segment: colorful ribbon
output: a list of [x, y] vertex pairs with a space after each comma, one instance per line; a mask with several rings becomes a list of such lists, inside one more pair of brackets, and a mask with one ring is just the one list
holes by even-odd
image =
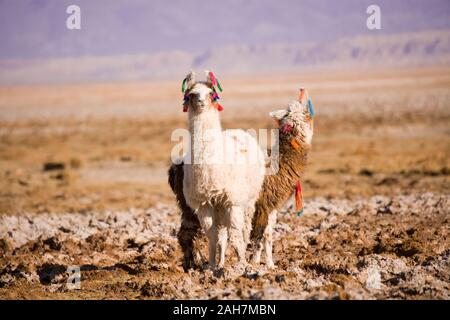
[[297, 216], [301, 216], [302, 215], [304, 210], [303, 206], [302, 191], [301, 184], [299, 180], [296, 185], [295, 199], [296, 205]]
[[184, 78], [182, 83], [182, 87], [181, 90], [182, 88], [182, 93], [185, 93], [186, 89], [186, 86], [187, 78]]
[[314, 113], [313, 106], [311, 100], [312, 99], [308, 99], [308, 106], [309, 112], [312, 118], [313, 116], [314, 118]]
[[222, 91], [222, 89], [220, 84], [218, 80], [215, 76], [213, 72], [211, 70], [209, 73], [209, 76], [211, 80], [211, 82], [213, 86], [217, 86], [220, 91], [221, 93]]

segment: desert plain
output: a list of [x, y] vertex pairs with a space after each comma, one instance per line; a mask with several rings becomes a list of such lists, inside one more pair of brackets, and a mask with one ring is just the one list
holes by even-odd
[[[275, 231], [274, 258], [277, 269], [268, 271], [263, 264], [242, 274], [224, 273], [219, 276], [206, 269], [183, 271], [182, 254], [176, 239], [181, 217], [167, 182], [173, 129], [187, 128], [187, 116], [182, 111], [181, 80], [138, 82], [91, 83], [0, 87], [0, 299], [450, 299], [450, 68], [427, 68], [378, 70], [369, 68], [365, 70], [301, 71], [253, 76], [229, 76], [222, 79], [223, 127], [249, 129], [276, 128], [268, 112], [285, 107], [296, 98], [299, 87], [307, 87], [315, 107], [315, 130], [312, 149], [303, 181], [305, 214], [297, 218], [290, 200], [279, 214]], [[78, 266], [81, 271], [81, 287], [74, 290], [67, 287], [68, 266]], [[235, 259], [230, 249], [229, 264]]]

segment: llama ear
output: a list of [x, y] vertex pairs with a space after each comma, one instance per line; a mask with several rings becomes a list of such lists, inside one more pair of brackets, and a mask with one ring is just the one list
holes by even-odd
[[218, 80], [213, 72], [208, 70], [205, 70], [206, 76], [206, 83], [212, 88], [216, 87], [218, 88], [220, 92], [222, 92], [222, 88]]
[[304, 88], [300, 88], [300, 90], [298, 100], [301, 104], [306, 104], [309, 98], [309, 96], [307, 90]]
[[182, 91], [183, 93], [187, 90], [191, 89], [195, 83], [195, 74], [192, 70], [189, 74], [187, 74], [182, 83]]
[[287, 115], [288, 111], [284, 109], [280, 109], [282, 110], [278, 110], [270, 112], [269, 115], [274, 118], [278, 120], [280, 120], [284, 118]]

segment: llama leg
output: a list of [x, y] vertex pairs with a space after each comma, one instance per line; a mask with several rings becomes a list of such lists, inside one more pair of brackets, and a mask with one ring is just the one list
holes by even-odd
[[209, 244], [209, 265], [211, 268], [215, 268], [216, 264], [217, 241], [217, 229], [214, 224], [210, 229], [211, 230], [207, 233]]
[[209, 266], [214, 269], [216, 262], [216, 255], [217, 233], [217, 229], [214, 220], [212, 207], [204, 206], [198, 209], [198, 216], [200, 223], [208, 238], [209, 258]]
[[268, 223], [264, 233], [264, 245], [266, 260], [266, 264], [267, 268], [271, 269], [275, 268], [275, 265], [272, 258], [273, 242], [273, 232], [276, 222], [276, 217], [277, 211], [275, 210], [269, 214]]
[[263, 248], [263, 239], [257, 239], [254, 244], [253, 247], [253, 252], [251, 260], [251, 263], [256, 266], [260, 264], [261, 255]]
[[177, 233], [178, 241], [184, 254], [184, 258], [183, 267], [185, 271], [195, 266], [201, 259], [197, 256], [201, 253], [195, 247], [194, 242], [200, 238], [201, 234], [201, 227], [197, 216], [193, 210], [189, 208], [185, 208], [182, 212], [181, 220], [182, 220], [180, 228], [178, 234]]
[[219, 255], [219, 259], [218, 268], [220, 269], [224, 267], [225, 259], [225, 255], [227, 247], [228, 239], [228, 234], [226, 226], [228, 225], [227, 217], [225, 213], [225, 209], [217, 206], [215, 213], [215, 223], [217, 230], [217, 243]]
[[225, 226], [221, 225], [218, 229], [218, 243], [219, 259], [218, 268], [222, 268], [224, 267], [225, 259], [226, 247], [227, 249], [228, 235], [227, 229]]
[[238, 256], [239, 263], [246, 263], [245, 254], [245, 245], [243, 237], [243, 233], [244, 213], [241, 207], [237, 206], [233, 206], [230, 210], [229, 215], [229, 229], [230, 241]]
[[183, 262], [183, 269], [186, 271], [194, 266], [193, 248], [193, 244], [194, 236], [186, 226], [183, 222], [179, 230], [177, 235], [178, 241], [180, 245], [183, 252], [184, 257]]
[[[245, 211], [245, 218], [243, 228], [243, 232], [244, 242], [246, 246], [250, 243], [250, 237], [252, 229], [252, 221], [255, 210], [255, 206], [248, 206]], [[249, 201], [253, 202], [255, 201], [251, 200]]]

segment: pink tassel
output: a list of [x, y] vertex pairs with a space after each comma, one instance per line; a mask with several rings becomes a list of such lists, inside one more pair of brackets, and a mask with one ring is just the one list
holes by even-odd
[[293, 128], [294, 127], [288, 124], [285, 124], [281, 129], [282, 133], [286, 134], [287, 133], [291, 132]]
[[209, 73], [209, 76], [211, 80], [212, 85], [215, 86], [217, 85], [217, 80], [215, 76], [211, 70]]

